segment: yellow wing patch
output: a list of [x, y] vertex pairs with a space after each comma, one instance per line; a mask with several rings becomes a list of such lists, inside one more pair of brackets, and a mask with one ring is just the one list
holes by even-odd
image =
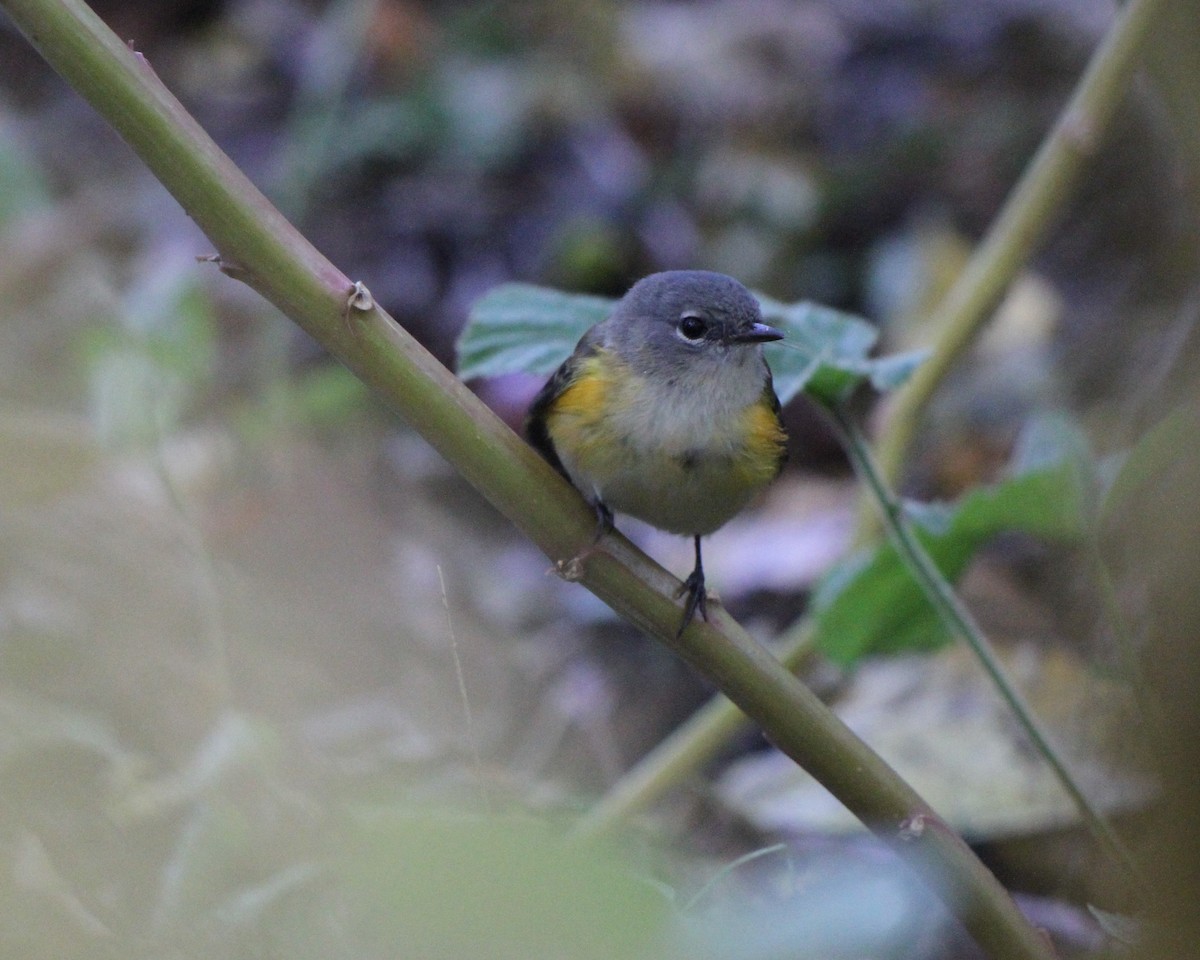
[[551, 417], [580, 417], [588, 421], [596, 421], [604, 417], [612, 383], [612, 378], [607, 367], [615, 362], [608, 354], [598, 353], [581, 361], [578, 371], [569, 384], [553, 402], [550, 413]]
[[619, 375], [624, 366], [611, 353], [598, 351], [580, 362], [578, 371], [556, 399], [547, 414], [547, 428], [560, 455], [570, 474], [578, 470], [595, 485], [602, 487], [612, 471], [628, 468], [626, 461], [630, 453], [613, 430], [609, 407], [617, 395], [614, 373]]
[[747, 483], [757, 486], [766, 484], [775, 478], [782, 464], [784, 446], [786, 442], [786, 435], [774, 410], [767, 403], [759, 403], [747, 408], [744, 414], [744, 434], [745, 440], [743, 452], [738, 459]]

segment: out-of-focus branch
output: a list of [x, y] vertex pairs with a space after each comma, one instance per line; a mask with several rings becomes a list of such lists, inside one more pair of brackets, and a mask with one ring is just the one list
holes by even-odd
[[[1074, 190], [1092, 157], [1098, 152], [1112, 117], [1126, 92], [1166, 0], [1129, 0], [1119, 11], [1116, 21], [1094, 54], [1069, 101], [963, 271], [942, 300], [928, 324], [936, 337], [930, 357], [916, 372], [911, 380], [883, 405], [876, 458], [887, 481], [895, 486], [929, 400], [966, 349], [972, 344], [1010, 283], [1030, 257]], [[860, 528], [877, 531], [875, 516], [865, 490], [860, 505]]]

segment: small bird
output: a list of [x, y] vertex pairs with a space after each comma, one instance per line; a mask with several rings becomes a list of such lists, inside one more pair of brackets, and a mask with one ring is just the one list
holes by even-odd
[[607, 318], [589, 329], [532, 402], [524, 428], [530, 443], [592, 503], [598, 519], [596, 542], [614, 528], [613, 511], [628, 514], [665, 531], [694, 537], [695, 567], [676, 596], [687, 596], [679, 636], [698, 611], [707, 620], [707, 600], [700, 539], [721, 527], [778, 475], [787, 457], [779, 403], [761, 344], [782, 339], [783, 333], [763, 322], [758, 302], [742, 284], [727, 275], [705, 271], [669, 271], [649, 275], [633, 285]]

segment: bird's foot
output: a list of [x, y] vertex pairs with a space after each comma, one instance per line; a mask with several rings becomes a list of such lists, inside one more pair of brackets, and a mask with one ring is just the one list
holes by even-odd
[[559, 577], [568, 582], [576, 582], [584, 577], [586, 561], [601, 548], [597, 543], [593, 543], [577, 555], [568, 559], [556, 561], [552, 569]]
[[708, 621], [708, 594], [705, 584], [704, 574], [701, 568], [693, 571], [683, 583], [676, 593], [677, 598], [686, 596], [683, 618], [676, 635], [677, 640], [692, 621], [698, 610], [702, 619]]
[[583, 578], [585, 565], [588, 558], [600, 549], [600, 544], [605, 535], [615, 530], [613, 514], [602, 501], [595, 501], [593, 505], [596, 515], [597, 523], [595, 533], [591, 544], [577, 555], [569, 559], [556, 561], [553, 571], [567, 582], [576, 582]]

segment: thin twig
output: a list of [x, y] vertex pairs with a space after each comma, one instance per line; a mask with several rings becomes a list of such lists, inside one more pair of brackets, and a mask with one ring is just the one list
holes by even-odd
[[857, 473], [877, 503], [886, 531], [900, 556], [921, 589], [949, 630], [966, 642], [1040, 754], [1046, 761], [1078, 810], [1089, 830], [1108, 856], [1123, 867], [1134, 879], [1138, 878], [1138, 870], [1131, 854], [1106, 820], [1092, 805], [1055, 749], [1029, 705], [1007, 677], [995, 653], [975, 619], [952, 588], [918, 538], [899, 499], [890, 489], [872, 455], [867, 440], [843, 404], [835, 403], [826, 407], [840, 435]]
[[746, 864], [775, 853], [789, 851], [787, 844], [778, 843], [751, 851], [723, 865], [684, 905], [680, 912], [687, 914], [725, 878]]
[[491, 807], [483, 771], [483, 766], [470, 699], [466, 684], [465, 673], [459, 651], [458, 639], [454, 627], [443, 570], [439, 563], [436, 567], [440, 586], [441, 597], [446, 619], [446, 624], [459, 694], [463, 708], [465, 723], [465, 731], [481, 798], [485, 809]]

